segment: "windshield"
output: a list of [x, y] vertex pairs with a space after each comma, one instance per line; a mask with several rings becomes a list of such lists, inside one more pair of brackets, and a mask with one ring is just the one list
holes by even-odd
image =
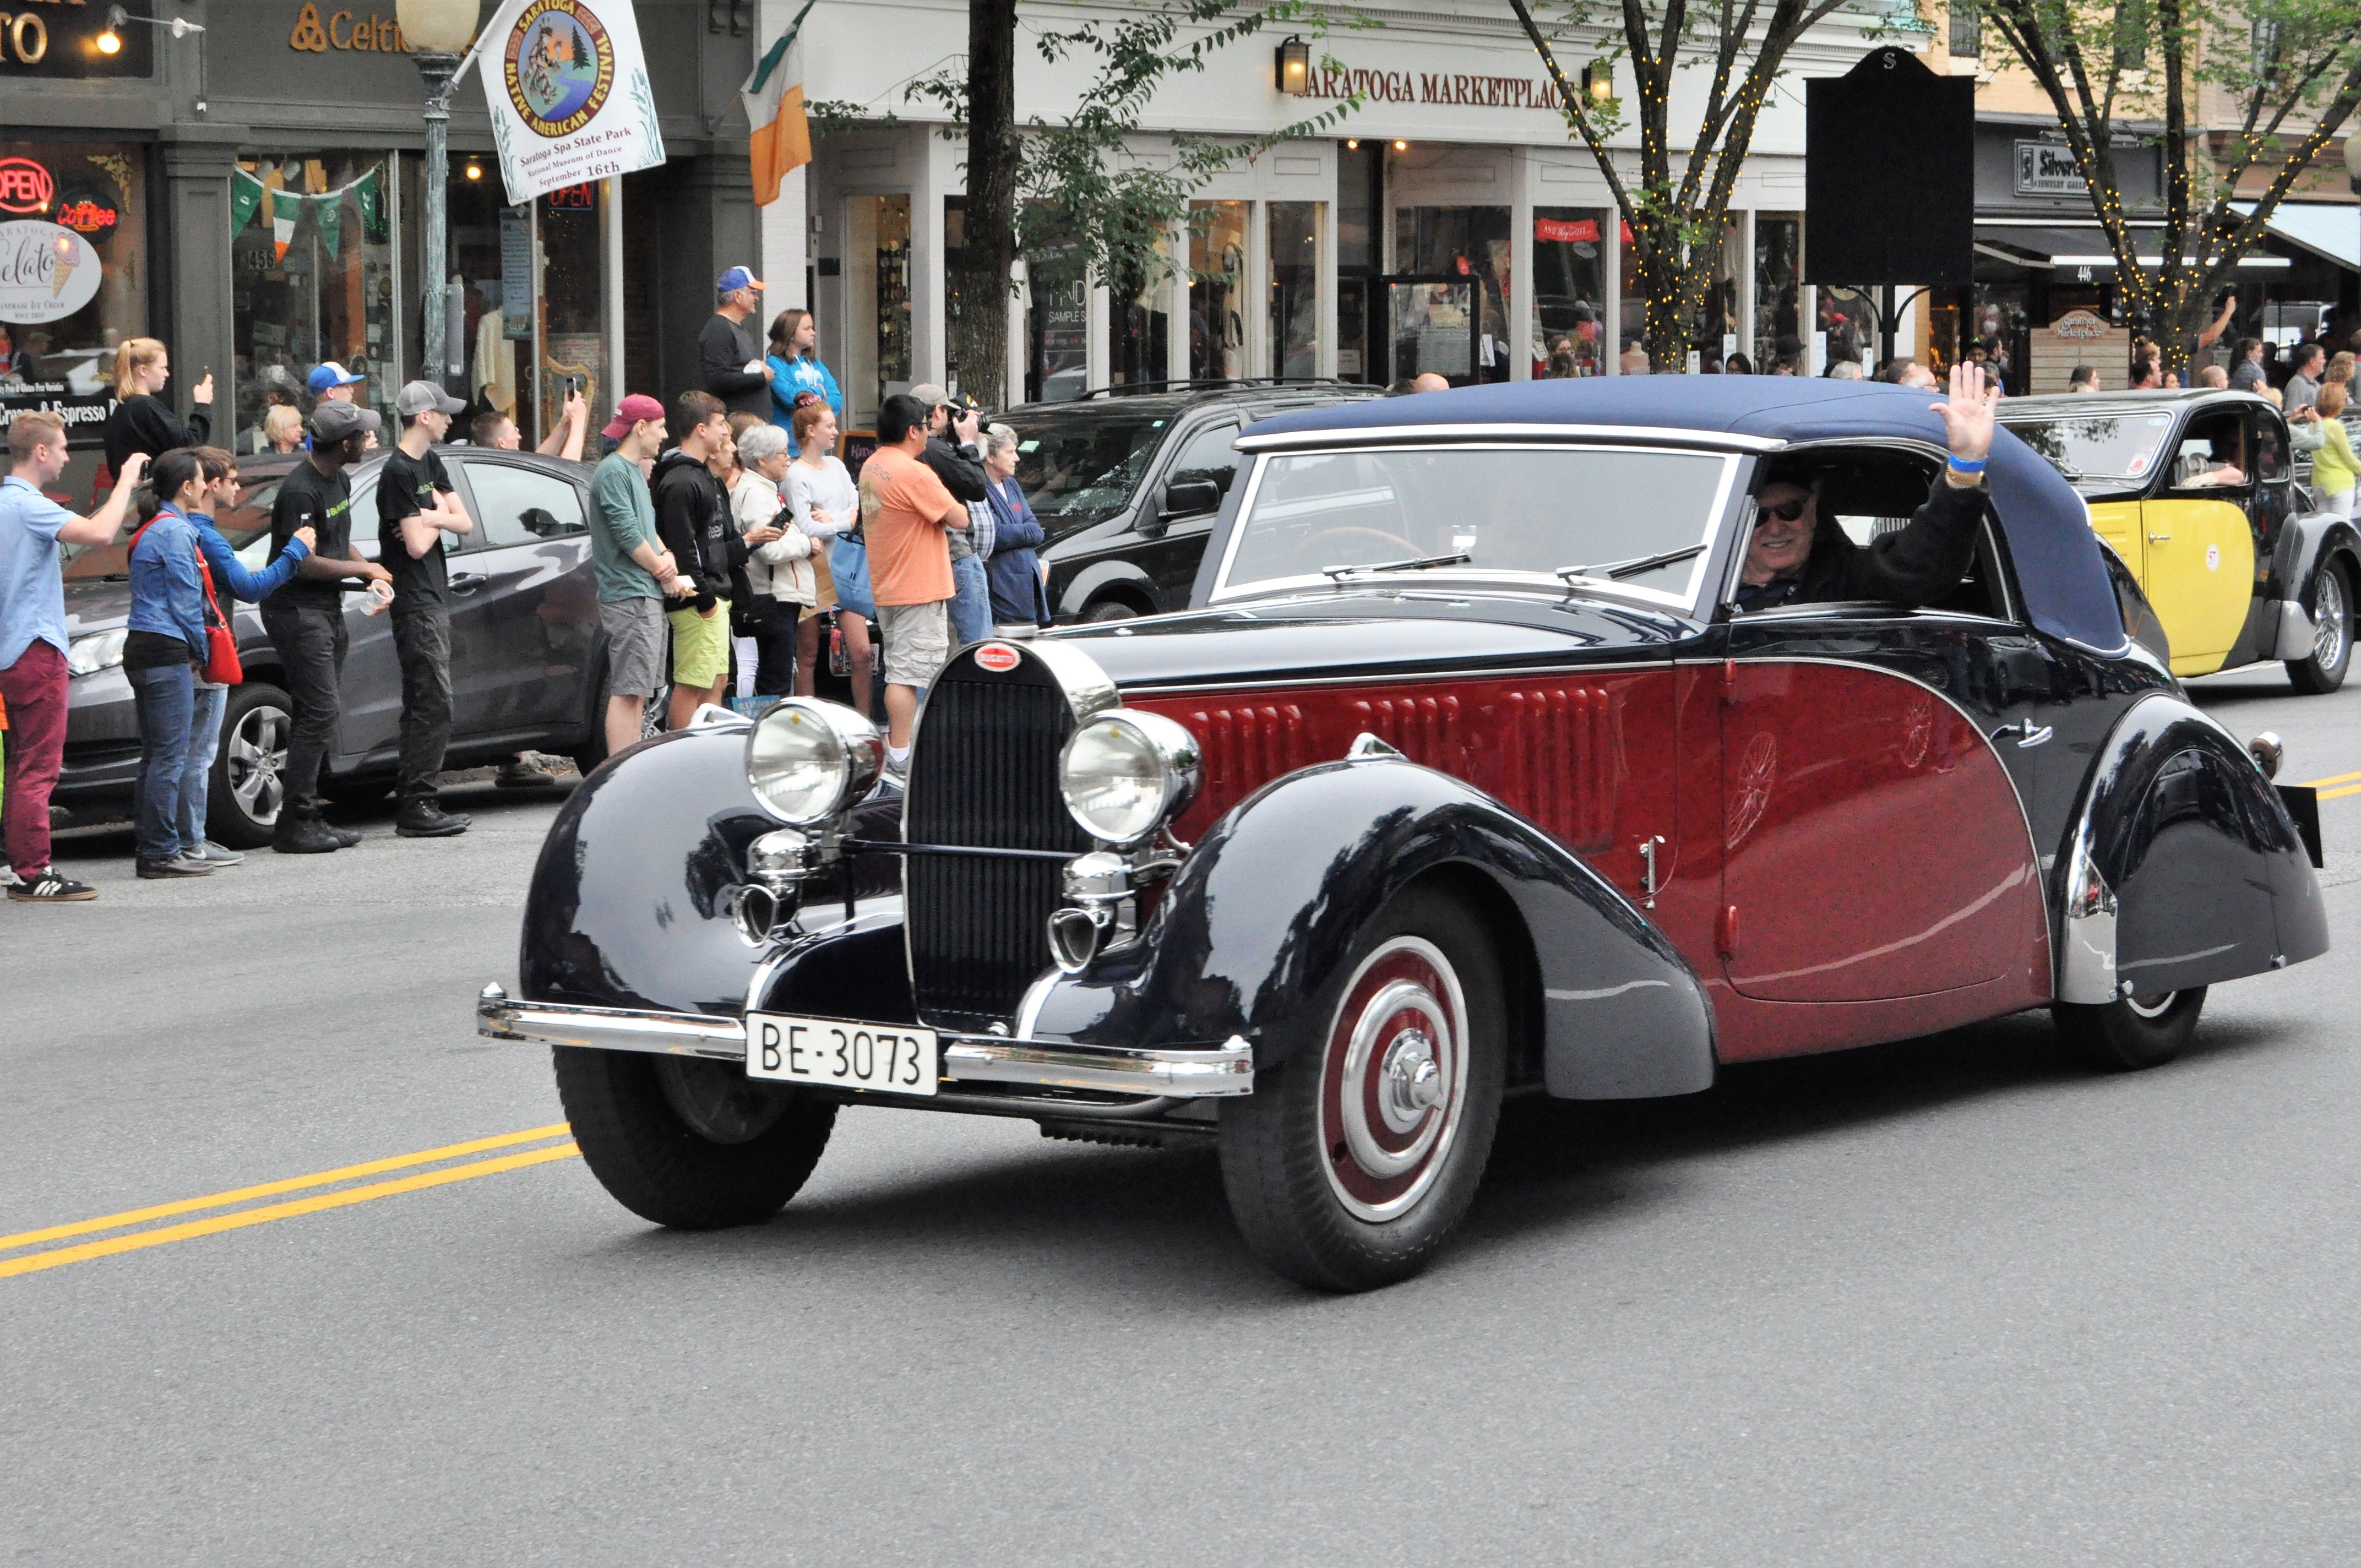
[[[281, 477], [274, 474], [242, 488], [237, 508], [214, 519], [216, 527], [248, 570], [258, 570], [268, 558], [272, 504]], [[82, 580], [127, 576], [128, 538], [134, 525], [126, 523], [113, 543], [79, 548], [63, 567], [64, 580]]]
[[1012, 414], [1005, 421], [1018, 434], [1018, 454], [1016, 477], [1050, 542], [1118, 512], [1128, 504], [1169, 425], [1169, 420], [1138, 414], [1128, 416], [1044, 411], [1034, 415]]
[[2009, 422], [2006, 427], [2070, 479], [2088, 477], [2139, 478], [2150, 473], [2158, 460], [2159, 450], [2174, 422], [2169, 413], [2136, 412], [2084, 415]]
[[1249, 510], [1234, 534], [1216, 598], [1281, 584], [1514, 574], [1549, 576], [1583, 567], [1577, 584], [1685, 606], [1693, 603], [1734, 459], [1717, 454], [1597, 446], [1455, 446], [1272, 455], [1258, 470]]

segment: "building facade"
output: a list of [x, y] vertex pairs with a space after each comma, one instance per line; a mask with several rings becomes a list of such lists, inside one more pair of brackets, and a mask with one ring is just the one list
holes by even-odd
[[[1616, 374], [1642, 334], [1641, 299], [1623, 280], [1620, 225], [1600, 170], [1570, 135], [1541, 64], [1507, 6], [1437, 0], [1423, 6], [1355, 6], [1361, 26], [1315, 39], [1302, 93], [1282, 91], [1275, 49], [1285, 36], [1266, 34], [1211, 53], [1203, 71], [1173, 76], [1155, 99], [1131, 152], [1149, 163], [1170, 163], [1173, 135], [1265, 137], [1333, 107], [1357, 88], [1366, 102], [1322, 135], [1285, 140], [1206, 182], [1150, 277], [1110, 280], [1071, 275], [1052, 255], [1023, 258], [1003, 385], [967, 388], [989, 402], [1074, 396], [1087, 388], [1236, 376], [1328, 376], [1382, 384], [1433, 370], [1461, 385], [1556, 374]], [[805, 24], [807, 98], [851, 106], [851, 123], [818, 138], [816, 159], [762, 215], [772, 306], [792, 302], [781, 288], [799, 277], [857, 422], [892, 390], [948, 375], [952, 265], [962, 230], [962, 147], [908, 84], [964, 57], [966, 8], [949, 0], [823, 0]], [[1861, 353], [1861, 302], [1803, 287], [1803, 77], [1842, 74], [1875, 44], [1867, 10], [1819, 27], [1792, 52], [1741, 179], [1711, 298], [1698, 325], [1702, 358], [1743, 353], [1760, 368], [1817, 369], [1829, 353]], [[1018, 122], [1068, 114], [1091, 83], [1083, 66], [1048, 64], [1021, 35], [1017, 72]], [[1682, 71], [1672, 124], [1695, 125], [1700, 72]], [[795, 14], [789, 0], [763, 0], [765, 40]], [[1570, 74], [1591, 63], [1569, 45], [1559, 60]]]
[[[424, 87], [388, 0], [130, 0], [133, 18], [182, 16], [205, 29], [181, 38], [133, 19], [105, 52], [106, 5], [43, 0], [27, 12], [39, 26], [0, 24], [0, 229], [11, 258], [42, 246], [69, 262], [64, 279], [0, 273], [0, 421], [25, 408], [60, 408], [91, 445], [110, 405], [113, 348], [131, 335], [159, 336], [171, 347], [176, 404], [209, 369], [215, 378], [214, 440], [254, 452], [270, 403], [310, 404], [302, 389], [313, 366], [333, 359], [367, 377], [364, 399], [387, 412], [401, 381], [433, 373], [422, 359]], [[694, 338], [722, 267], [754, 259], [758, 241], [743, 131], [723, 130], [751, 62], [756, 17], [746, 0], [636, 0], [669, 161], [660, 169], [558, 192], [524, 206], [507, 206], [479, 83], [472, 71], [452, 95], [446, 384], [479, 403], [512, 411], [530, 444], [554, 420], [565, 387], [578, 383], [602, 423], [620, 389], [673, 390], [695, 382]]]

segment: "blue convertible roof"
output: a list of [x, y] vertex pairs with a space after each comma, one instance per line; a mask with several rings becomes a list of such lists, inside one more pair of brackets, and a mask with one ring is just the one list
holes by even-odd
[[[1667, 376], [1564, 379], [1506, 384], [1358, 401], [1277, 416], [1253, 424], [1254, 436], [1424, 425], [1552, 424], [1683, 428], [1802, 443], [1889, 437], [1944, 444], [1944, 427], [1930, 407], [1933, 394], [1879, 383], [1774, 377]], [[2117, 652], [2127, 644], [2121, 614], [2081, 499], [2048, 462], [2004, 428], [1996, 435], [1987, 477], [2030, 618], [2038, 629], [2102, 652]]]

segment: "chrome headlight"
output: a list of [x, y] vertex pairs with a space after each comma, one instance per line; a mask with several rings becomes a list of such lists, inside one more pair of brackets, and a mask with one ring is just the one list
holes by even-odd
[[67, 659], [69, 676], [85, 675], [122, 663], [128, 628], [118, 628], [74, 638], [71, 642]]
[[792, 826], [810, 826], [823, 822], [860, 798], [876, 778], [884, 761], [884, 740], [869, 719], [843, 706], [799, 697], [781, 701], [763, 714], [747, 737], [746, 776], [756, 801], [768, 814]]
[[1200, 748], [1194, 736], [1180, 724], [1155, 714], [1120, 708], [1100, 713], [1081, 725], [1066, 743], [1060, 761], [1060, 789], [1071, 816], [1095, 839], [1119, 846], [1136, 844], [1185, 809], [1196, 792], [1201, 770]]

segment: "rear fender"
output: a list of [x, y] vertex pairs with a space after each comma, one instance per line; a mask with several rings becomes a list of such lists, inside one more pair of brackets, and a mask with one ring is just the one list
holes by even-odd
[[1531, 823], [1456, 779], [1395, 758], [1317, 765], [1283, 777], [1248, 797], [1212, 828], [1175, 874], [1137, 944], [1107, 956], [1080, 976], [1047, 976], [1028, 996], [1018, 1026], [1022, 1036], [1135, 1046], [1173, 1046], [1242, 1036], [1255, 1042], [1257, 1066], [1276, 1066], [1316, 1043], [1326, 1023], [1322, 1002], [1364, 926], [1411, 883], [1430, 876], [1480, 877], [1501, 895], [1480, 904], [1509, 972], [1525, 975], [1534, 993], [1518, 1014], [1541, 1019], [1541, 1071], [1550, 1093], [1569, 1098], [1634, 1098], [1694, 1092], [1711, 1086], [1715, 1069], [1712, 1014], [1702, 986], [1671, 943], [1611, 885]]
[[2185, 989], [2261, 972], [2318, 956], [2329, 947], [2324, 909], [2306, 849], [2284, 805], [2243, 746], [2216, 721], [2179, 696], [2158, 692], [2137, 702], [2116, 724], [2087, 777], [2052, 889], [2059, 930], [2057, 998], [2070, 1003], [2099, 1003], [2127, 994]]

